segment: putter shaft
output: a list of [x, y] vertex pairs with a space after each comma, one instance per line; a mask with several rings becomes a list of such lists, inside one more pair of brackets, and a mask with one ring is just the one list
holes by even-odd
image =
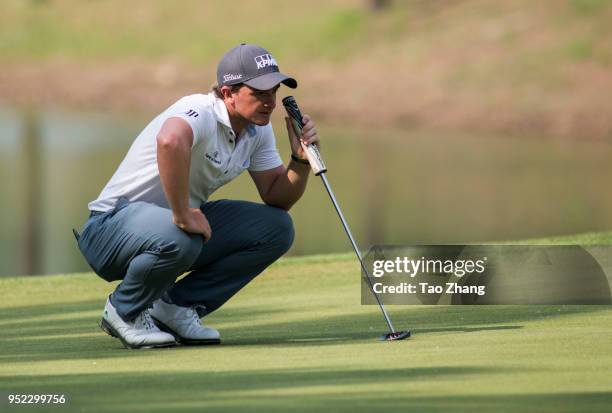
[[354, 239], [346, 221], [331, 189], [324, 172], [319, 174], [326, 190], [342, 223], [344, 229], [348, 237], [360, 263], [361, 268], [364, 272], [371, 291], [375, 298], [380, 308], [391, 333], [396, 333], [384, 306], [375, 291], [370, 278], [369, 273], [364, 265], [363, 260], [358, 247]]
[[[320, 176], [327, 192], [331, 200], [360, 263], [362, 269], [365, 275], [371, 291], [375, 298], [382, 312], [391, 334], [397, 334], [383, 305], [375, 291], [367, 269], [364, 264], [358, 247], [355, 241], [327, 180], [325, 173], [327, 169], [321, 157], [316, 145], [307, 145], [300, 143], [307, 156], [311, 167], [316, 176]], [[291, 120], [296, 136], [299, 136], [304, 125], [301, 112], [295, 100], [292, 96], [288, 96], [283, 99], [283, 104]]]

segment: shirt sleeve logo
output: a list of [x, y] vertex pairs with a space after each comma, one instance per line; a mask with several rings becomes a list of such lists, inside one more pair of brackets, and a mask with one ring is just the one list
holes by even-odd
[[185, 112], [184, 113], [184, 114], [190, 117], [192, 117], [196, 118], [200, 115], [194, 110], [191, 109]]

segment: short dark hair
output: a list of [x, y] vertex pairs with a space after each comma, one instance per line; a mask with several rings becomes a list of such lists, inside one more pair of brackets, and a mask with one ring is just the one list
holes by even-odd
[[[224, 99], [223, 93], [221, 92], [220, 87], [216, 84], [212, 86], [212, 90], [219, 99]], [[231, 89], [231, 93], [237, 92], [243, 85], [244, 87], [244, 83], [240, 83], [232, 85], [228, 85]]]

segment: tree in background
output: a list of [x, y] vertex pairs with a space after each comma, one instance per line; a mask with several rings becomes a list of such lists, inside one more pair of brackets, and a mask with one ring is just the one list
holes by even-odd
[[390, 5], [391, 1], [392, 0], [368, 0], [369, 6], [370, 9], [376, 11], [382, 10], [386, 8]]

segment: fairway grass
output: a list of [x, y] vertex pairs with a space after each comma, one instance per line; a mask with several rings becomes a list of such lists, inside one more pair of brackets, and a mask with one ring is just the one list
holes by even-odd
[[[0, 284], [3, 297], [0, 307], [1, 346], [0, 361], [0, 390], [5, 401], [7, 393], [65, 394], [69, 404], [63, 407], [8, 408], [4, 400], [1, 411], [164, 412], [292, 412], [296, 411], [383, 412], [395, 407], [401, 411], [432, 412], [609, 412], [612, 405], [612, 312], [611, 306], [389, 306], [390, 315], [398, 329], [411, 328], [414, 337], [402, 342], [381, 342], [376, 339], [386, 328], [377, 306], [360, 306], [359, 264], [349, 254], [284, 260], [272, 266], [221, 309], [204, 320], [221, 331], [223, 344], [219, 346], [140, 350], [127, 350], [96, 327], [107, 295], [115, 287], [90, 274], [2, 278]], [[594, 237], [590, 233], [586, 238], [609, 243], [610, 234]]]

